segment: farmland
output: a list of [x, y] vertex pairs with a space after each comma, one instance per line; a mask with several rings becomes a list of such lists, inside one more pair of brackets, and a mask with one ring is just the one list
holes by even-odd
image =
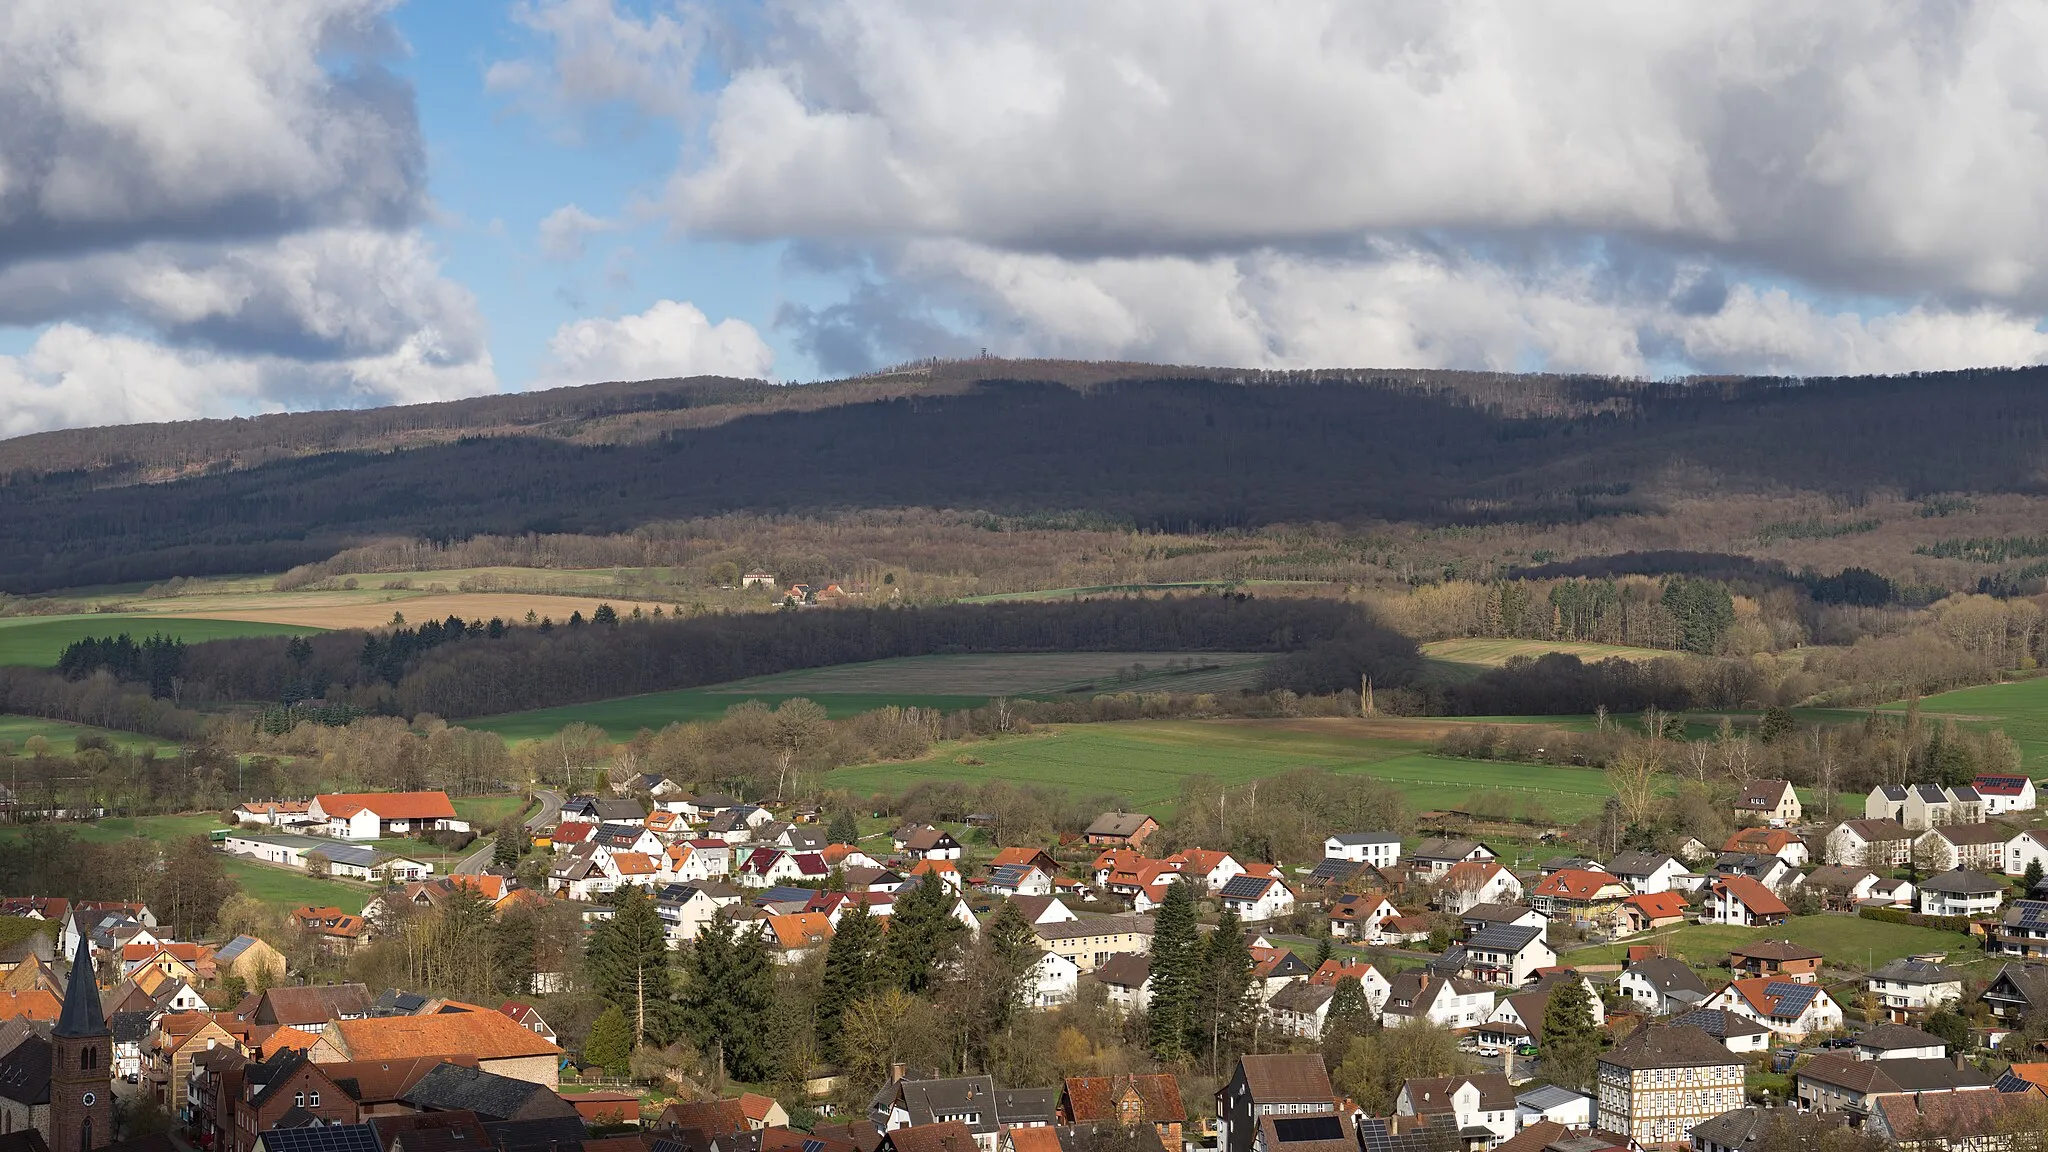
[[137, 747], [166, 744], [164, 740], [135, 733], [118, 731], [18, 715], [0, 714], [0, 745], [20, 752], [31, 737], [40, 736], [47, 742], [49, 752], [56, 755], [65, 755], [75, 751], [77, 738], [87, 735], [103, 735], [120, 747]]
[[[2031, 679], [1959, 689], [1923, 698], [1920, 703], [1921, 715], [1927, 719], [1952, 718], [1975, 727], [1998, 727], [2020, 745], [2030, 766], [2039, 758], [2048, 755], [2048, 677], [2036, 677]], [[1892, 705], [1889, 711], [1903, 711], [1903, 705]]]
[[1573, 655], [1587, 662], [1616, 658], [1644, 661], [1661, 658], [1679, 657], [1683, 654], [1661, 650], [1585, 642], [1487, 638], [1438, 640], [1420, 645], [1429, 669], [1441, 678], [1452, 681], [1467, 680], [1489, 669], [1500, 667], [1515, 657], [1537, 658], [1547, 654]]
[[1233, 785], [1307, 766], [1383, 778], [1398, 786], [1414, 810], [1465, 806], [1477, 791], [1506, 793], [1523, 814], [1572, 821], [1597, 811], [1610, 790], [1599, 771], [1457, 760], [1432, 754], [1425, 743], [1435, 729], [1428, 723], [1322, 719], [1281, 721], [1166, 721], [1067, 726], [1024, 737], [946, 745], [922, 760], [845, 768], [831, 773], [829, 784], [858, 793], [898, 792], [925, 781], [1004, 782], [1057, 788], [1082, 797], [1114, 796], [1129, 808], [1170, 816], [1185, 778], [1204, 774]]
[[26, 665], [44, 667], [54, 665], [65, 647], [86, 636], [108, 636], [125, 632], [140, 638], [157, 632], [189, 643], [256, 635], [298, 635], [320, 630], [314, 627], [260, 622], [174, 616], [111, 614], [97, 614], [59, 617], [0, 618], [0, 665]]
[[[224, 871], [249, 895], [270, 902], [293, 906], [309, 903], [336, 905], [350, 912], [357, 912], [375, 891], [371, 886], [340, 880], [309, 877], [294, 871], [237, 857], [223, 857]], [[159, 842], [204, 835], [223, 824], [217, 814], [203, 813], [150, 817], [116, 817], [96, 822], [61, 825], [82, 841], [116, 843], [138, 835]], [[17, 835], [22, 825], [0, 828], [0, 837]]]
[[1726, 925], [1689, 924], [1671, 930], [1633, 937], [1616, 944], [1595, 946], [1567, 952], [1562, 959], [1575, 964], [1620, 964], [1629, 945], [1662, 944], [1675, 956], [1697, 966], [1708, 966], [1725, 960], [1729, 948], [1763, 939], [1785, 939], [1826, 953], [1832, 965], [1860, 968], [1879, 965], [1903, 956], [1925, 953], [1978, 953], [1966, 936], [1936, 929], [1888, 923], [1839, 914], [1792, 917], [1782, 925], [1764, 930]]

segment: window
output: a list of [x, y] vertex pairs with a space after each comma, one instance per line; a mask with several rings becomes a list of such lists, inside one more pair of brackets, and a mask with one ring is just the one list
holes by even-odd
[[306, 1103], [306, 1097], [304, 1092], [297, 1092], [294, 1097], [294, 1104], [298, 1107], [304, 1107]]
[[315, 1091], [309, 1094], [308, 1102], [308, 1106], [315, 1108], [319, 1107], [321, 1102], [319, 1092]]

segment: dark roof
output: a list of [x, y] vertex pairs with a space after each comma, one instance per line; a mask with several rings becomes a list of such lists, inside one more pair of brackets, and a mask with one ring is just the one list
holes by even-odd
[[1100, 814], [1084, 833], [1091, 836], [1117, 836], [1128, 837], [1140, 831], [1153, 818], [1143, 813], [1107, 813]]
[[1041, 940], [1052, 941], [1110, 934], [1138, 934], [1150, 937], [1154, 930], [1155, 918], [1145, 915], [1127, 914], [1098, 917], [1082, 917], [1076, 920], [1034, 925], [1033, 931]]
[[1615, 856], [1608, 866], [1608, 870], [1615, 875], [1649, 875], [1669, 863], [1676, 863], [1669, 854], [1638, 851], [1626, 851]]
[[1368, 867], [1363, 863], [1333, 857], [1319, 861], [1309, 874], [1310, 879], [1318, 883], [1344, 883], [1363, 872]]
[[1934, 984], [1959, 981], [1963, 978], [1960, 972], [1935, 963], [1904, 958], [1898, 958], [1870, 972], [1871, 978], [1910, 984]]
[[491, 1144], [502, 1152], [558, 1152], [576, 1147], [586, 1137], [586, 1127], [580, 1115], [524, 1120], [485, 1122], [484, 1127]]
[[[1531, 914], [1535, 910], [1529, 906], [1497, 902], [1488, 902], [1472, 906], [1460, 915], [1462, 920], [1507, 923]], [[1548, 919], [1539, 913], [1539, 918]]]
[[1762, 940], [1730, 948], [1731, 955], [1783, 962], [1795, 960], [1824, 959], [1823, 953], [1785, 940]]
[[1964, 869], [1955, 869], [1929, 878], [1920, 884], [1920, 890], [1960, 896], [1996, 894], [2006, 889], [2004, 884], [1980, 873]]
[[1406, 1081], [1403, 1089], [1408, 1095], [1411, 1107], [1420, 1114], [1437, 1114], [1451, 1111], [1451, 1095], [1468, 1081], [1479, 1089], [1481, 1109], [1487, 1111], [1513, 1110], [1517, 1103], [1513, 1087], [1503, 1073], [1486, 1073], [1469, 1076], [1413, 1078]]
[[424, 1111], [471, 1111], [484, 1120], [507, 1120], [553, 1115], [576, 1115], [574, 1107], [545, 1086], [455, 1064], [441, 1064], [422, 1077], [400, 1098], [401, 1102]]
[[373, 1130], [369, 1124], [350, 1125], [322, 1125], [285, 1129], [274, 1129], [263, 1133], [258, 1137], [267, 1152], [381, 1152]]
[[1145, 953], [1126, 952], [1113, 954], [1095, 968], [1092, 974], [1099, 982], [1135, 988], [1141, 987], [1149, 977], [1150, 956]]
[[113, 1040], [117, 1043], [138, 1043], [148, 1035], [151, 1024], [151, 1013], [144, 1011], [113, 1012], [108, 1018], [109, 1027]]
[[1350, 1113], [1332, 1113], [1295, 1116], [1266, 1116], [1259, 1119], [1263, 1146], [1270, 1152], [1286, 1148], [1292, 1152], [1357, 1152], [1358, 1146]]
[[1410, 857], [1418, 859], [1447, 859], [1462, 860], [1484, 845], [1470, 839], [1432, 838], [1420, 842], [1410, 853]]
[[1471, 934], [1464, 943], [1467, 950], [1478, 949], [1506, 952], [1512, 954], [1518, 953], [1530, 944], [1543, 938], [1545, 930], [1537, 927], [1495, 923], [1487, 926]]
[[40, 1133], [35, 1128], [25, 1128], [0, 1136], [0, 1152], [48, 1152], [48, 1147]]
[[1772, 1109], [1744, 1107], [1701, 1122], [1690, 1130], [1694, 1138], [1694, 1147], [1707, 1142], [1726, 1148], [1746, 1149], [1766, 1135], [1775, 1124], [1784, 1122], [1823, 1123], [1838, 1127], [1846, 1126], [1849, 1118], [1846, 1113], [1810, 1113], [1787, 1107]]
[[272, 1095], [281, 1090], [288, 1079], [309, 1061], [306, 1052], [298, 1050], [287, 1049], [276, 1053], [267, 1060], [249, 1065], [244, 1070], [244, 1083], [250, 1085], [261, 1085], [251, 1094], [250, 1105], [260, 1108]]
[[1710, 991], [1696, 971], [1681, 961], [1668, 957], [1653, 957], [1630, 964], [1627, 970], [1647, 980], [1659, 993], [1669, 994], [1678, 991], [1690, 991], [1705, 995]]
[[88, 941], [81, 937], [68, 978], [63, 1007], [53, 1032], [55, 1036], [71, 1038], [96, 1037], [110, 1034], [103, 1015]]
[[1922, 1058], [1866, 1060], [1830, 1051], [1811, 1058], [1797, 1070], [1796, 1077], [1841, 1087], [1863, 1095], [1899, 1092], [1943, 1091], [1992, 1086], [1994, 1079], [1970, 1067], [1959, 1067], [1947, 1058]]
[[272, 987], [264, 992], [252, 1018], [253, 1023], [310, 1026], [309, 1030], [316, 1030], [332, 1019], [368, 1016], [373, 1002], [364, 984]]
[[1262, 1103], [1291, 1102], [1320, 1102], [1334, 1100], [1334, 1094], [1323, 1058], [1317, 1054], [1268, 1054], [1241, 1056], [1240, 1070], [1255, 1101]]
[[1304, 979], [1298, 979], [1285, 986], [1267, 1001], [1272, 1008], [1302, 1014], [1313, 1014], [1332, 999], [1337, 991], [1335, 985], [1315, 985]]
[[1633, 1070], [1690, 1067], [1708, 1067], [1744, 1063], [1742, 1059], [1734, 1054], [1700, 1027], [1687, 1024], [1659, 1025], [1648, 1023], [1599, 1056], [1599, 1062]]
[[49, 1100], [52, 1058], [52, 1044], [41, 1035], [29, 1035], [4, 1056], [0, 1056], [0, 1096], [25, 1105], [47, 1104]]
[[1993, 992], [2000, 983], [2010, 983], [2015, 993], [2032, 1008], [2048, 1007], [2048, 966], [2029, 963], [2005, 963], [1986, 990], [1986, 998], [1993, 998]]
[[1220, 900], [1256, 900], [1262, 897], [1276, 881], [1269, 877], [1245, 875], [1241, 875], [1231, 879], [1218, 893]]
[[1870, 1027], [1855, 1038], [1857, 1046], [1885, 1051], [1939, 1046], [1946, 1047], [1946, 1041], [1923, 1030], [1906, 1025], [1886, 1023]]

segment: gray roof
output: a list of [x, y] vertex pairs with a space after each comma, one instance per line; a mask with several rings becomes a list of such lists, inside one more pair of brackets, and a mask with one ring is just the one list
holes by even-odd
[[1761, 1034], [1769, 1031], [1766, 1027], [1738, 1014], [1715, 1009], [1698, 1009], [1675, 1017], [1671, 1023], [1678, 1025], [1687, 1025], [1701, 1030], [1716, 1040], [1725, 1041], [1732, 1037], [1741, 1037]]
[[1049, 941], [1075, 939], [1099, 935], [1133, 933], [1152, 936], [1154, 928], [1154, 917], [1134, 914], [1099, 917], [1083, 917], [1077, 920], [1035, 925], [1033, 931], [1039, 939]]
[[1693, 1147], [1709, 1143], [1725, 1148], [1744, 1149], [1768, 1133], [1776, 1122], [1796, 1119], [1842, 1127], [1847, 1125], [1849, 1117], [1843, 1112], [1821, 1113], [1804, 1112], [1788, 1106], [1772, 1109], [1747, 1107], [1724, 1113], [1695, 1125], [1690, 1131], [1694, 1138]]
[[1511, 922], [1534, 913], [1544, 920], [1549, 919], [1529, 906], [1496, 902], [1488, 902], [1472, 906], [1460, 915], [1462, 920], [1495, 923]]
[[1545, 1085], [1516, 1096], [1517, 1103], [1539, 1111], [1546, 1110], [1570, 1104], [1576, 1101], [1589, 1099], [1585, 1094], [1555, 1085]]
[[1415, 859], [1434, 859], [1463, 860], [1475, 850], [1484, 846], [1478, 842], [1469, 839], [1431, 838], [1421, 842], [1409, 854]]
[[267, 1152], [381, 1152], [374, 1132], [369, 1124], [351, 1125], [317, 1125], [304, 1127], [274, 1129], [261, 1133], [258, 1139]]
[[1626, 851], [1615, 856], [1608, 866], [1608, 871], [1615, 875], [1649, 875], [1668, 864], [1676, 862], [1669, 854], [1638, 851]]
[[[420, 1079], [400, 1098], [400, 1102], [423, 1111], [474, 1111], [481, 1120], [503, 1120], [540, 1115], [575, 1115], [574, 1107], [542, 1085], [452, 1063], [445, 1063], [437, 1066]], [[546, 1097], [555, 1097], [558, 1107], [549, 1107]]]
[[1219, 897], [1224, 900], [1256, 900], [1263, 896], [1276, 881], [1271, 878], [1247, 875], [1240, 875], [1231, 879], [1218, 893]]
[[1737, 1065], [1746, 1062], [1697, 1025], [1679, 1023], [1670, 1025], [1648, 1024], [1638, 1029], [1612, 1048], [1600, 1054], [1598, 1062], [1632, 1070]]
[[1297, 979], [1282, 988], [1269, 999], [1268, 1004], [1275, 1009], [1311, 1015], [1330, 1001], [1334, 996], [1336, 989], [1334, 985], [1313, 985], [1305, 979]]
[[1328, 838], [1346, 846], [1358, 846], [1393, 843], [1398, 845], [1401, 841], [1400, 834], [1389, 832], [1366, 832], [1362, 833], [1340, 833]]
[[110, 1034], [103, 1015], [98, 987], [95, 980], [89, 941], [81, 938], [68, 976], [64, 1002], [52, 1035], [59, 1037], [74, 1038], [96, 1037]]
[[1936, 984], [1961, 981], [1961, 973], [1934, 963], [1903, 958], [1899, 958], [1871, 972], [1871, 978], [1906, 984]]
[[240, 935], [218, 949], [214, 957], [216, 965], [230, 963], [237, 958], [245, 951], [258, 942], [253, 936]]
[[1630, 964], [1627, 970], [1646, 980], [1658, 991], [1667, 995], [1682, 991], [1696, 992], [1704, 996], [1710, 991], [1696, 971], [1679, 960], [1668, 957], [1653, 957]]
[[354, 867], [374, 868], [388, 860], [401, 857], [368, 846], [330, 838], [285, 834], [237, 832], [233, 834], [233, 839], [257, 842], [304, 853], [318, 852], [333, 863]]
[[1870, 1027], [1855, 1038], [1856, 1045], [1882, 1051], [1890, 1051], [1930, 1047], [1946, 1047], [1946, 1041], [1923, 1030], [1906, 1025], [1888, 1023]]
[[1466, 948], [1506, 952], [1512, 954], [1519, 953], [1531, 943], [1544, 937], [1544, 929], [1536, 927], [1494, 923], [1471, 934], [1465, 942]]
[[2003, 892], [2005, 885], [1979, 873], [1964, 869], [1956, 869], [1930, 878], [1919, 885], [1922, 892], [1934, 892], [1949, 895], [1987, 895]]
[[1106, 812], [1098, 816], [1084, 834], [1092, 836], [1121, 836], [1126, 837], [1137, 834], [1152, 817], [1144, 813]]

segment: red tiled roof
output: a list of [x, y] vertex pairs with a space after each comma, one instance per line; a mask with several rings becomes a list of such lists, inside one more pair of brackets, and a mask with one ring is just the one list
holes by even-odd
[[551, 836], [552, 843], [563, 845], [573, 845], [587, 840], [595, 834], [596, 824], [578, 821], [564, 821], [556, 826]]
[[1537, 895], [1580, 900], [1595, 898], [1603, 889], [1622, 883], [1611, 874], [1583, 869], [1562, 869], [1541, 881], [1534, 890]]
[[1140, 1099], [1143, 1120], [1156, 1124], [1185, 1122], [1186, 1113], [1177, 1079], [1170, 1073], [1066, 1078], [1065, 1089], [1069, 1120], [1076, 1123], [1121, 1122], [1120, 1102], [1133, 1093]]
[[1740, 901], [1752, 914], [1765, 915], [1788, 915], [1790, 910], [1787, 905], [1760, 882], [1750, 877], [1730, 876], [1715, 880], [1715, 889]]
[[384, 820], [454, 819], [456, 815], [446, 792], [422, 792], [358, 793], [325, 794], [315, 798], [323, 812], [331, 816], [350, 816], [365, 809], [371, 810]]
[[1654, 918], [1682, 917], [1688, 905], [1680, 894], [1668, 891], [1659, 893], [1636, 894], [1624, 899], [1623, 904], [1639, 909], [1644, 915]]
[[413, 1016], [332, 1021], [328, 1028], [339, 1035], [345, 1055], [352, 1060], [384, 1060], [434, 1054], [469, 1054], [482, 1061], [534, 1056], [560, 1056], [562, 1049], [507, 1017], [496, 1012], [482, 1011]]

